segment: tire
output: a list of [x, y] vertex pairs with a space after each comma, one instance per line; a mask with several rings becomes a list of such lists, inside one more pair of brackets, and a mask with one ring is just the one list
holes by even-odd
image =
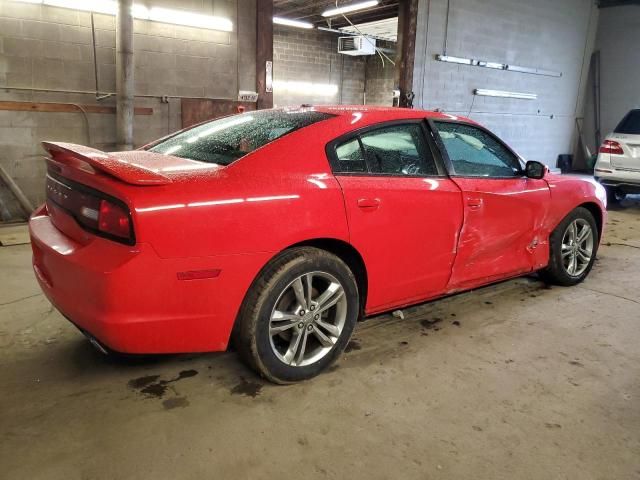
[[[550, 236], [549, 244], [550, 254], [548, 266], [539, 273], [542, 279], [548, 283], [564, 286], [573, 286], [583, 281], [589, 273], [595, 260], [599, 243], [597, 224], [590, 211], [582, 207], [578, 207], [567, 215], [554, 230]], [[590, 232], [581, 240], [580, 238], [588, 228]]]
[[618, 204], [626, 198], [626, 194], [619, 189], [615, 187], [605, 187], [606, 192], [607, 194], [607, 198], [608, 204]]
[[[350, 338], [359, 315], [359, 296], [356, 280], [352, 272], [340, 258], [326, 251], [311, 247], [299, 247], [287, 250], [271, 261], [263, 270], [250, 288], [243, 302], [233, 333], [233, 340], [242, 359], [262, 376], [275, 383], [284, 384], [307, 380], [317, 375], [325, 369], [342, 353]], [[312, 288], [308, 287], [309, 278]]]

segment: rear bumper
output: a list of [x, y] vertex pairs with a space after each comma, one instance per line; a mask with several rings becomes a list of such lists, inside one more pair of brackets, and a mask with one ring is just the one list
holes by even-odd
[[609, 172], [595, 171], [595, 179], [604, 186], [617, 188], [625, 193], [632, 194], [640, 193], [640, 172], [635, 172], [614, 170], [610, 174]]
[[[268, 254], [221, 256], [170, 259], [160, 258], [150, 244], [140, 243], [134, 246], [126, 246], [98, 237], [93, 237], [85, 244], [81, 244], [66, 236], [54, 226], [44, 207], [32, 215], [29, 226], [33, 251], [33, 268], [42, 290], [55, 307], [75, 324], [110, 349], [125, 353], [168, 353], [224, 350], [243, 297], [256, 274], [268, 258]], [[178, 272], [220, 269], [219, 277], [193, 280], [178, 280]]]

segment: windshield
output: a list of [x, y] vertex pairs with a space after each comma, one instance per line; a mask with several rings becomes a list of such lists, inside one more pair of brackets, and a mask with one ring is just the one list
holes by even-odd
[[333, 116], [326, 113], [304, 110], [265, 110], [240, 114], [211, 121], [187, 130], [151, 147], [149, 151], [210, 163], [222, 165], [227, 165], [261, 147], [287, 134]]
[[640, 134], [640, 109], [636, 110], [631, 110], [622, 120], [615, 129], [613, 133], [628, 134], [633, 134], [637, 135]]

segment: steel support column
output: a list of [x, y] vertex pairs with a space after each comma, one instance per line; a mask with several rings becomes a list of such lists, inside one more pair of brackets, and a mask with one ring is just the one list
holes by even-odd
[[116, 21], [116, 93], [117, 97], [116, 110], [116, 140], [118, 150], [129, 150], [133, 148], [134, 89], [133, 39], [133, 29], [132, 0], [119, 0]]
[[395, 83], [396, 87], [400, 92], [399, 107], [408, 107], [412, 106], [413, 100], [413, 73], [415, 54], [415, 42], [417, 25], [418, 5], [418, 0], [400, 0], [398, 7], [398, 28], [395, 73]]

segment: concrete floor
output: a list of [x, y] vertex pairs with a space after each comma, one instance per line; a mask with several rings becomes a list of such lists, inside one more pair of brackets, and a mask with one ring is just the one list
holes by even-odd
[[0, 248], [0, 473], [1, 479], [208, 479], [212, 478], [523, 479], [640, 479], [640, 313], [638, 295], [640, 264], [640, 202], [627, 202], [624, 208], [611, 212], [603, 247], [590, 278], [575, 288], [547, 288], [533, 277], [515, 280], [406, 310], [404, 321], [385, 315], [361, 323], [347, 352], [331, 371], [305, 384], [281, 387], [263, 383], [239, 363], [236, 353], [175, 356], [112, 364], [96, 352], [42, 297], [31, 272], [29, 245]]

